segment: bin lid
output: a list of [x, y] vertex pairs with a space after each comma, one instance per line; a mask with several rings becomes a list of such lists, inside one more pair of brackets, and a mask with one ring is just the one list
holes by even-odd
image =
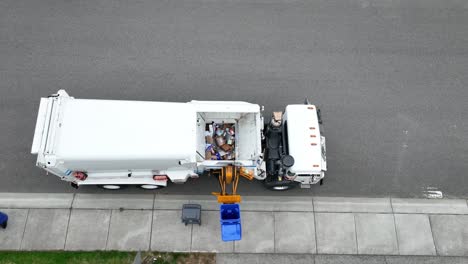
[[230, 241], [241, 240], [242, 236], [241, 225], [240, 223], [227, 223], [229, 224], [224, 223], [221, 226], [222, 241]]
[[0, 212], [0, 224], [1, 224], [6, 221], [8, 220], [8, 216], [4, 213]]

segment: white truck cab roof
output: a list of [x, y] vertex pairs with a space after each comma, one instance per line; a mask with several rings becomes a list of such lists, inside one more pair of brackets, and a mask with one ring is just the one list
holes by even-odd
[[319, 123], [315, 105], [287, 105], [285, 113], [287, 122], [286, 126], [288, 131], [294, 131], [294, 133], [288, 133], [287, 137], [288, 143], [288, 149], [289, 155], [293, 156], [295, 162], [290, 171], [297, 174], [308, 174], [319, 173], [322, 169], [322, 160], [321, 137]]

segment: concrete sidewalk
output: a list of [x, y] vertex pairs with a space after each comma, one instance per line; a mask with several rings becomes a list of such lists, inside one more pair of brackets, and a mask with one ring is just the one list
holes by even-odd
[[221, 253], [216, 255], [216, 264], [261, 264], [265, 263], [272, 264], [342, 264], [464, 264], [468, 263], [468, 258], [464, 257], [417, 256], [368, 256], [345, 255], [295, 254], [227, 254]]
[[[138, 195], [110, 194], [44, 194], [0, 193], [0, 210], [9, 214], [10, 218], [8, 229], [0, 231], [0, 250], [138, 250], [235, 253], [267, 253], [322, 254], [433, 256], [468, 256], [468, 206], [466, 200], [441, 200], [374, 198], [302, 197], [244, 197], [241, 207], [243, 240], [234, 242], [221, 242], [218, 206], [213, 196], [175, 196], [146, 194]], [[185, 226], [180, 221], [181, 208], [183, 203], [198, 203], [202, 205], [202, 225]]]

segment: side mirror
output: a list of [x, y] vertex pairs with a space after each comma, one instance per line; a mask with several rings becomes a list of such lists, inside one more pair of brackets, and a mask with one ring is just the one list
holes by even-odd
[[319, 108], [317, 108], [317, 116], [319, 124], [322, 124], [323, 123], [321, 115], [321, 109]]

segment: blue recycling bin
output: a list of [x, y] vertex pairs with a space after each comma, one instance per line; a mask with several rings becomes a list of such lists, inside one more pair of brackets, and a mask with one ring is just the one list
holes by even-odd
[[220, 215], [221, 231], [222, 241], [230, 241], [241, 240], [242, 236], [241, 220], [240, 213], [240, 209], [239, 204], [222, 204], [220, 207]]
[[7, 227], [8, 217], [8, 215], [4, 213], [0, 212], [0, 227], [5, 228]]

